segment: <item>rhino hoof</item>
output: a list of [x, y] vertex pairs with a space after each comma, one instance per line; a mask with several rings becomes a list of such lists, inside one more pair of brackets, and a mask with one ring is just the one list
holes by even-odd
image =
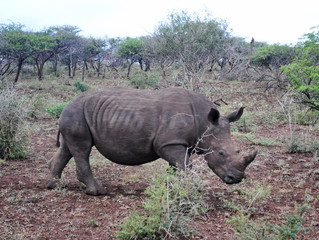
[[88, 195], [98, 196], [99, 195], [106, 195], [107, 191], [103, 188], [101, 187], [98, 189], [86, 189], [85, 193]]
[[56, 188], [58, 184], [58, 180], [52, 180], [47, 184], [47, 188], [49, 189], [53, 189]]
[[67, 186], [64, 182], [59, 179], [56, 179], [52, 180], [48, 183], [47, 188], [50, 189], [56, 189], [54, 188], [60, 189], [67, 188]]

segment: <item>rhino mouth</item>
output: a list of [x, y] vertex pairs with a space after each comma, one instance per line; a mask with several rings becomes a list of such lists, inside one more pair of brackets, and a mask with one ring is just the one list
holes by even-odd
[[245, 180], [246, 176], [245, 174], [241, 175], [243, 176], [237, 177], [236, 176], [232, 174], [229, 174], [225, 176], [222, 179], [225, 183], [231, 185], [231, 184], [235, 184], [240, 183], [244, 178]]
[[221, 178], [226, 184], [234, 184], [239, 183], [244, 179], [246, 178], [244, 171], [247, 167], [255, 158], [257, 154], [257, 151], [254, 151], [253, 153], [243, 158], [243, 169], [239, 170], [232, 170], [234, 171], [227, 174]]

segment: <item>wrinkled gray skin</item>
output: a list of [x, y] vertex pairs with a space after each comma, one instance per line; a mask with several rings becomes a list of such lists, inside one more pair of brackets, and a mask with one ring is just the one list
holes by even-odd
[[61, 176], [62, 171], [70, 159], [74, 156], [78, 180], [86, 185], [86, 193], [92, 195], [101, 195], [106, 194], [105, 189], [97, 183], [92, 174], [89, 162], [89, 156], [93, 145], [108, 159], [116, 163], [126, 165], [138, 165], [153, 161], [159, 158], [165, 159], [170, 165], [183, 169], [189, 164], [189, 156], [196, 144], [200, 154], [204, 154], [209, 167], [227, 184], [239, 183], [245, 176], [244, 171], [248, 164], [254, 160], [256, 152], [242, 158], [240, 152], [231, 141], [230, 128], [230, 123], [239, 119], [243, 112], [243, 108], [226, 116], [221, 116], [215, 105], [204, 96], [181, 88], [172, 88], [155, 91], [120, 88], [111, 88], [106, 90], [96, 91], [88, 91], [78, 97], [63, 110], [59, 121], [60, 147], [49, 163], [50, 177], [48, 188], [54, 188]]

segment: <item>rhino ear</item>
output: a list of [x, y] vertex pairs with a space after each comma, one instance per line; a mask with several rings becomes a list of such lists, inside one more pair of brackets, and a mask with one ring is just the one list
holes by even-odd
[[212, 107], [208, 115], [208, 120], [214, 125], [218, 125], [218, 123], [220, 115], [219, 111], [213, 108]]
[[226, 118], [230, 121], [228, 122], [233, 122], [239, 120], [243, 113], [244, 107], [241, 107], [240, 109], [226, 116]]

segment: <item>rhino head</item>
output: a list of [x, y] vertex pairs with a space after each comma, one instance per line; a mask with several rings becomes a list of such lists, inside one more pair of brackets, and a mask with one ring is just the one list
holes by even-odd
[[254, 160], [257, 154], [256, 151], [246, 156], [241, 156], [239, 148], [235, 146], [231, 139], [230, 128], [230, 123], [239, 120], [243, 113], [244, 108], [243, 107], [238, 110], [226, 116], [221, 116], [218, 110], [212, 108], [208, 116], [208, 118], [210, 125], [203, 138], [199, 146], [201, 149], [205, 149], [205, 160], [207, 161], [208, 165], [213, 171], [217, 175], [227, 184], [233, 184], [241, 182], [242, 179], [246, 177], [245, 172], [246, 167]]

